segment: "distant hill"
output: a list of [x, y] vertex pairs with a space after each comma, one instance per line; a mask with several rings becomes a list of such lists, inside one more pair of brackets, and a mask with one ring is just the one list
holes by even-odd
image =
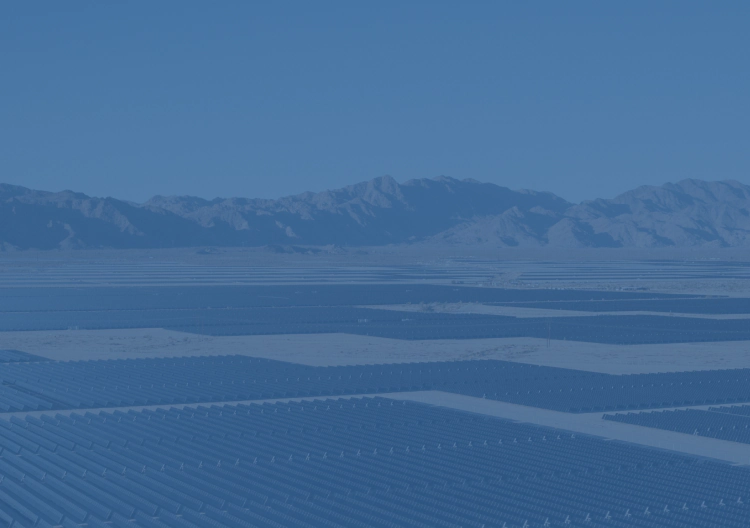
[[750, 187], [734, 181], [709, 182], [689, 179], [673, 184], [640, 187], [612, 199], [599, 199], [574, 205], [550, 193], [510, 189], [492, 184], [444, 177], [414, 180], [401, 184], [386, 176], [340, 189], [292, 196], [274, 200], [235, 198], [207, 200], [195, 197], [157, 196], [140, 205], [111, 198], [97, 198], [69, 191], [50, 193], [0, 183], [0, 249], [149, 248], [207, 246], [368, 246], [392, 244], [415, 244], [498, 247], [531, 246], [585, 247], [750, 246]]

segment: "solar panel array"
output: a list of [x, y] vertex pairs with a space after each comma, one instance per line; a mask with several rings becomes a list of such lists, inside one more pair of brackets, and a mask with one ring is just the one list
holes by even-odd
[[626, 283], [632, 281], [638, 283], [671, 280], [721, 280], [750, 278], [750, 268], [745, 262], [729, 261], [679, 261], [661, 260], [639, 261], [535, 261], [464, 258], [441, 259], [436, 265], [368, 266], [317, 266], [301, 265], [296, 267], [287, 260], [284, 267], [248, 264], [247, 255], [221, 264], [209, 257], [202, 263], [199, 250], [193, 253], [193, 263], [180, 262], [174, 254], [166, 261], [149, 263], [101, 259], [67, 261], [56, 258], [14, 258], [0, 263], [0, 286], [33, 285], [37, 286], [106, 285], [150, 285], [241, 284], [298, 283], [337, 283], [348, 282], [371, 283], [420, 280], [437, 281], [460, 281], [466, 283], [487, 283], [506, 273], [514, 277], [514, 282], [535, 284], [611, 282]]
[[0, 364], [9, 363], [21, 362], [44, 361], [48, 361], [47, 359], [39, 356], [16, 350], [0, 349]]
[[664, 299], [648, 298], [637, 299], [575, 300], [522, 301], [491, 303], [491, 305], [527, 308], [598, 312], [648, 311], [699, 314], [750, 314], [750, 301], [746, 298], [709, 297], [703, 298]]
[[183, 404], [187, 403], [263, 399], [309, 395], [309, 387], [316, 385], [309, 377], [312, 368], [278, 361], [240, 356], [217, 356], [162, 359], [113, 360], [12, 364], [0, 369], [0, 412], [132, 406]]
[[0, 289], [0, 331], [30, 331], [80, 329], [164, 328], [209, 335], [252, 335], [330, 333], [346, 333], [409, 340], [532, 337], [620, 344], [720, 341], [750, 339], [750, 330], [742, 319], [728, 320], [645, 315], [621, 317], [605, 316], [546, 317], [522, 318], [484, 314], [450, 313], [372, 309], [365, 306], [429, 303], [503, 303], [531, 307], [563, 306], [654, 307], [681, 309], [702, 313], [747, 313], [747, 303], [745, 299], [705, 298], [644, 292], [482, 288], [423, 284], [343, 285], [297, 285], [246, 286], [64, 287], [21, 287]]
[[164, 405], [285, 398], [330, 396], [428, 390], [436, 390], [567, 412], [587, 412], [749, 402], [750, 398], [750, 369], [627, 375], [613, 375], [495, 360], [457, 361], [329, 367], [315, 367], [244, 356], [184, 357], [183, 358], [22, 363], [4, 365], [0, 372], [0, 412]]
[[249, 265], [245, 262], [241, 265], [191, 265], [173, 261], [150, 264], [119, 262], [68, 263], [35, 260], [27, 262], [0, 262], [0, 287], [39, 286], [78, 287], [83, 286], [196, 285], [264, 285], [276, 283], [290, 284], [389, 283], [422, 280], [437, 282], [459, 281], [468, 283], [485, 282], [491, 279], [493, 272], [483, 267], [464, 266], [451, 268], [427, 266], [374, 266], [276, 267]]
[[[15, 351], [0, 351], [0, 527], [122, 528], [254, 528], [431, 528], [632, 527], [746, 527], [750, 516], [750, 469], [688, 456], [426, 405], [374, 397], [340, 398], [344, 396], [423, 390], [437, 390], [568, 412], [634, 410], [677, 406], [750, 402], [750, 369], [620, 376], [499, 361], [460, 361], [319, 368], [244, 356], [57, 362]], [[737, 263], [530, 263], [466, 260], [447, 266], [415, 266], [275, 269], [270, 267], [108, 263], [69, 264], [31, 261], [0, 272], [0, 330], [159, 327], [212, 335], [235, 335], [338, 332], [404, 339], [471, 339], [481, 337], [535, 337], [624, 344], [750, 339], [746, 321], [652, 316], [530, 318], [372, 309], [372, 305], [468, 302], [526, 307], [618, 311], [635, 310], [739, 314], [750, 313], [745, 299], [672, 295], [645, 291], [467, 288], [457, 284], [535, 283], [568, 281], [748, 278], [750, 267]], [[705, 436], [744, 441], [750, 406], [713, 408], [702, 412], [615, 415], [615, 420], [671, 420], [669, 427], [695, 425]], [[287, 403], [230, 404], [226, 402], [282, 398], [305, 398]], [[139, 406], [163, 406], [158, 410], [139, 410]]]
[[750, 401], [750, 369], [736, 369], [621, 375], [600, 374], [577, 371], [568, 371], [576, 374], [576, 379], [572, 380], [557, 376], [557, 371], [568, 370], [539, 367], [541, 376], [535, 376], [533, 380], [519, 378], [515, 386], [485, 378], [467, 384], [465, 394], [532, 406], [568, 412], [598, 412], [602, 411], [689, 406], [745, 402]]
[[610, 315], [532, 318], [460, 313], [437, 313], [345, 307], [307, 307], [228, 308], [78, 311], [70, 310], [39, 313], [39, 317], [30, 317], [26, 312], [5, 312], [0, 319], [0, 331], [85, 330], [137, 328], [159, 328], [214, 336], [341, 333], [407, 340], [502, 338], [525, 337], [616, 344], [711, 342], [750, 340], [750, 328], [744, 319], [716, 319], [647, 315], [614, 316]]
[[750, 416], [750, 405], [733, 406], [715, 407], [708, 409], [715, 412], [725, 413], [743, 416]]
[[307, 528], [390, 527], [451, 528], [573, 526], [604, 526], [745, 527], [750, 507], [745, 501], [750, 482], [748, 469], [522, 424], [419, 404], [374, 398], [251, 405], [232, 405], [151, 411], [105, 412], [0, 420], [0, 522], [22, 526], [105, 527], [104, 521], [118, 527], [242, 527]]
[[[610, 315], [555, 317], [522, 317], [459, 313], [436, 313], [355, 308], [298, 308], [253, 310], [249, 309], [171, 314], [153, 314], [160, 319], [148, 321], [143, 314], [141, 322], [130, 321], [126, 323], [116, 315], [107, 322], [99, 320], [89, 323], [99, 328], [123, 325], [127, 327], [158, 326], [173, 330], [214, 336], [331, 333], [343, 333], [406, 340], [466, 339], [493, 338], [517, 338], [524, 337], [625, 345], [638, 344], [738, 341], [750, 339], [750, 327], [744, 318], [718, 319], [653, 315]], [[59, 328], [69, 328], [62, 321]]]
[[705, 261], [652, 260], [646, 261], [612, 261], [559, 262], [555, 261], [519, 263], [523, 270], [518, 278], [519, 282], [532, 283], [578, 283], [615, 282], [622, 284], [631, 281], [639, 284], [655, 282], [681, 280], [685, 281], [743, 279], [750, 278], [750, 269], [746, 262], [721, 261], [717, 260]]
[[605, 419], [626, 423], [730, 441], [750, 444], [750, 406], [713, 407], [708, 410], [697, 410], [693, 409], [652, 412], [605, 415]]
[[657, 299], [692, 299], [688, 295], [636, 292], [546, 289], [515, 289], [470, 287], [424, 284], [382, 284], [377, 286], [358, 284], [335, 285], [315, 284], [299, 284], [301, 285], [211, 286], [91, 287], [28, 287], [0, 288], [0, 312], [74, 312], [191, 309], [314, 307], [414, 304], [438, 302], [448, 303], [467, 302], [479, 303], [508, 302], [652, 300]]
[[532, 308], [569, 308], [593, 311], [606, 310], [686, 311], [696, 313], [750, 313], [750, 306], [746, 299], [720, 297], [706, 298], [646, 292], [483, 288], [425, 284], [383, 284], [375, 288], [371, 285], [300, 284], [296, 285], [236, 286], [72, 287], [17, 287], [0, 289], [0, 331], [29, 331], [82, 329], [163, 328], [209, 335], [268, 335], [277, 334], [344, 333], [410, 340], [532, 337], [618, 344], [700, 342], [750, 339], [750, 330], [744, 319], [715, 319], [645, 315], [614, 316], [528, 317], [523, 318], [483, 314], [382, 310], [364, 306], [462, 302], [499, 304]]

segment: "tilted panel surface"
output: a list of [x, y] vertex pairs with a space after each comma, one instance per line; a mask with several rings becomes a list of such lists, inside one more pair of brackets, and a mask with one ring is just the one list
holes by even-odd
[[661, 451], [410, 402], [364, 398], [121, 412], [86, 413], [0, 420], [0, 516], [7, 525], [17, 521], [19, 526], [103, 526], [104, 521], [119, 527], [333, 527], [510, 528], [554, 526], [744, 527], [750, 515], [746, 494], [750, 484], [748, 469]]
[[547, 289], [513, 289], [413, 284], [381, 284], [376, 286], [357, 284], [336, 285], [316, 284], [247, 286], [242, 285], [222, 286], [180, 286], [56, 288], [52, 287], [0, 288], [0, 312], [106, 311], [117, 310], [164, 310], [173, 309], [230, 308], [350, 306], [442, 302], [452, 303], [459, 302], [528, 302], [577, 300], [682, 299], [690, 296], [644, 292], [619, 292]]
[[682, 410], [671, 410], [623, 414], [605, 415], [605, 419], [642, 426], [666, 430], [736, 442], [750, 444], [750, 406], [734, 406], [730, 407], [713, 407], [707, 410], [686, 409]]
[[527, 301], [519, 301], [488, 303], [492, 305], [529, 308], [579, 311], [602, 312], [640, 311], [704, 314], [750, 314], [750, 299], [744, 298], [712, 298], [652, 299], [601, 299], [579, 300]]
[[429, 390], [449, 392], [566, 412], [593, 412], [748, 402], [750, 398], [750, 369], [626, 375], [614, 375], [496, 360], [478, 360], [326, 367], [315, 367], [245, 356], [212, 356], [179, 358], [0, 364], [0, 412], [5, 412], [184, 404], [210, 402], [347, 395]]
[[39, 356], [16, 350], [0, 349], [0, 364], [7, 363], [25, 362], [48, 361], [48, 359]]
[[338, 307], [304, 307], [147, 309], [86, 311], [67, 310], [33, 314], [22, 312], [5, 312], [0, 320], [0, 331], [91, 330], [138, 328], [160, 328], [212, 336], [342, 333], [405, 340], [508, 338], [524, 337], [615, 344], [629, 344], [707, 342], [750, 340], [750, 327], [745, 319], [719, 319], [649, 315], [550, 317], [531, 318], [494, 315], [385, 310], [342, 306]]

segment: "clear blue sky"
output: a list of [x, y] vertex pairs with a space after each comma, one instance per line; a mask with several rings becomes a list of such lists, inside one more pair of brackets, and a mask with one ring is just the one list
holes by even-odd
[[271, 197], [341, 186], [390, 173], [396, 180], [443, 175], [489, 181], [513, 188], [549, 190], [571, 200], [612, 196], [637, 185], [691, 178], [750, 180], [750, 1], [548, 1], [220, 1], [72, 1], [3, 2], [0, 12], [0, 181], [49, 190], [69, 189], [139, 201], [156, 194]]

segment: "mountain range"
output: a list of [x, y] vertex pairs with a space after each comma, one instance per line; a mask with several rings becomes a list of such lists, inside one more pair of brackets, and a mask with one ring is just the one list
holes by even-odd
[[315, 193], [310, 192], [278, 199], [218, 198], [211, 200], [187, 196], [157, 196], [141, 204], [109, 198], [98, 198], [70, 191], [46, 192], [0, 183], [0, 250], [31, 249], [124, 248], [154, 248], [216, 246], [372, 246], [394, 244], [501, 247], [545, 246], [562, 247], [733, 247], [750, 245], [750, 187], [735, 181], [685, 180], [660, 186], [642, 186], [611, 199], [599, 199], [573, 204], [551, 193], [510, 189], [490, 183], [444, 177], [412, 180], [402, 183], [386, 176], [338, 189]]

